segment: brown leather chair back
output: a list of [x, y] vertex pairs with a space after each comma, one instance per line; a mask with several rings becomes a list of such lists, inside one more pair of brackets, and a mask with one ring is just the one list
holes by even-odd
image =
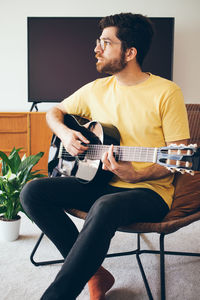
[[190, 130], [190, 143], [193, 144], [197, 143], [198, 146], [200, 146], [200, 104], [186, 104], [187, 111], [188, 115], [188, 118]]

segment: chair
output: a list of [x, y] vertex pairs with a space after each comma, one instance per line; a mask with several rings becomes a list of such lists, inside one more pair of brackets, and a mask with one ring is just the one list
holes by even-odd
[[[182, 175], [178, 172], [175, 176], [174, 182], [175, 188], [175, 193], [171, 209], [162, 222], [156, 223], [136, 223], [119, 229], [119, 231], [133, 233], [137, 233], [137, 248], [131, 251], [118, 253], [107, 254], [107, 257], [111, 257], [129, 255], [136, 255], [136, 257], [139, 267], [145, 286], [149, 299], [153, 300], [151, 289], [150, 289], [140, 257], [141, 254], [158, 254], [160, 257], [160, 288], [161, 300], [166, 300], [165, 281], [165, 255], [172, 255], [195, 256], [200, 257], [200, 253], [169, 251], [165, 251], [164, 242], [166, 236], [196, 221], [200, 220], [200, 172], [196, 172], [194, 176], [187, 174]], [[187, 109], [191, 136], [190, 143], [196, 143], [200, 146], [200, 104], [186, 104]], [[140, 244], [140, 237], [141, 233], [149, 233], [151, 232], [157, 233], [160, 235], [159, 244], [159, 250], [142, 250]], [[38, 262], [34, 260], [34, 256], [44, 235], [42, 232], [31, 254], [30, 260], [35, 266], [52, 264], [64, 262], [62, 260], [42, 261]], [[81, 211], [73, 209], [71, 209], [66, 212], [78, 218], [85, 219], [87, 214]]]

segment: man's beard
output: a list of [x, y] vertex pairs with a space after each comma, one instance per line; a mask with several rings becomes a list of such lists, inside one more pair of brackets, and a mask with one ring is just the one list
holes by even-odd
[[[125, 53], [122, 53], [120, 58], [119, 59], [115, 59], [111, 60], [108, 62], [104, 64], [101, 62], [96, 64], [97, 71], [101, 73], [107, 73], [111, 75], [115, 74], [121, 71], [126, 67], [127, 63], [125, 60]], [[98, 54], [96, 57], [98, 58]]]

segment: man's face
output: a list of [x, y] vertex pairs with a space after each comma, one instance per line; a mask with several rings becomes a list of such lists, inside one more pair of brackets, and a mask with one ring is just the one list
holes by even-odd
[[116, 36], [117, 27], [106, 27], [102, 32], [100, 39], [101, 42], [98, 41], [94, 51], [95, 51], [96, 55], [96, 57], [98, 60], [96, 64], [97, 71], [101, 73], [115, 74], [120, 72], [121, 71], [126, 67], [127, 63], [125, 60], [125, 55], [121, 48], [121, 42]]

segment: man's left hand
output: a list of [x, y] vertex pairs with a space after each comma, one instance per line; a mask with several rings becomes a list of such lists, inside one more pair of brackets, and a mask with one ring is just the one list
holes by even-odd
[[130, 162], [126, 162], [122, 161], [117, 162], [113, 154], [114, 145], [111, 145], [108, 151], [109, 152], [105, 152], [102, 157], [103, 169], [106, 170], [113, 172], [116, 175], [123, 181], [128, 182], [137, 182], [137, 173]]

